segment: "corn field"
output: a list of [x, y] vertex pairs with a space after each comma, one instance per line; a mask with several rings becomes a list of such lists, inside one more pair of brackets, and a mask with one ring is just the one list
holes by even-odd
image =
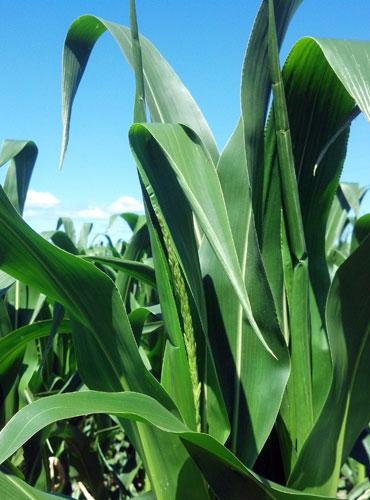
[[54, 230], [37, 235], [22, 218], [28, 188], [37, 155], [35, 142], [6, 140], [0, 153], [0, 165], [8, 164], [4, 184], [0, 189], [0, 424], [0, 499], [47, 500], [52, 498], [174, 500], [307, 500], [342, 498], [364, 500], [370, 497], [370, 214], [360, 216], [360, 203], [368, 188], [340, 181], [352, 121], [361, 113], [370, 121], [370, 42], [306, 37], [295, 44], [281, 69], [278, 54], [288, 27], [302, 0], [262, 0], [248, 43], [241, 75], [241, 118], [221, 153], [199, 108], [177, 75], [149, 40], [139, 34], [134, 0], [130, 0], [130, 27], [126, 27], [88, 15], [80, 17], [68, 28], [63, 51], [62, 84], [63, 135], [61, 165], [67, 151], [73, 102], [96, 42], [105, 31], [113, 37], [132, 69], [136, 82], [133, 121], [127, 136], [140, 179], [146, 215], [118, 214], [133, 230], [130, 241], [90, 242], [91, 224], [85, 224], [77, 237], [72, 219], [60, 218]]

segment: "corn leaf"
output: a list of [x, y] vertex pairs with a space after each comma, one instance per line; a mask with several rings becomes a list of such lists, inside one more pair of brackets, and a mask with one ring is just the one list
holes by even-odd
[[[202, 139], [216, 164], [219, 154], [213, 137], [205, 120], [193, 98], [169, 65], [151, 43], [144, 37], [140, 35], [140, 43], [144, 75], [145, 95], [148, 108], [153, 122], [174, 123], [181, 122], [191, 127]], [[107, 30], [114, 38], [132, 67], [134, 66], [130, 29], [92, 16], [81, 16], [71, 26], [66, 37], [63, 54], [62, 87], [64, 132], [61, 163], [62, 163], [68, 141], [71, 112], [73, 101], [93, 47], [100, 36]]]
[[[60, 497], [52, 494], [43, 492], [31, 486], [16, 476], [5, 472], [0, 470], [0, 492], [1, 496], [5, 499], [28, 500], [55, 500]], [[63, 497], [66, 498], [72, 498], [70, 497]]]
[[57, 230], [58, 231], [45, 231], [40, 234], [46, 239], [50, 240], [58, 247], [74, 255], [78, 255], [78, 250], [75, 245], [66, 232]]
[[165, 325], [168, 338], [165, 350], [162, 366], [161, 383], [176, 403], [186, 424], [192, 429], [196, 429], [194, 400], [187, 358], [176, 304], [171, 284], [169, 267], [157, 233], [148, 214], [147, 218], [149, 230], [151, 237], [151, 246], [153, 254], [153, 259], [155, 263], [155, 272], [158, 285], [158, 291], [162, 314]]
[[[259, 9], [249, 40], [242, 70], [241, 93], [241, 106], [247, 163], [250, 174], [250, 181], [252, 189], [253, 203], [256, 221], [257, 232], [260, 237], [262, 228], [261, 197], [262, 193], [261, 174], [263, 170], [263, 152], [264, 132], [266, 117], [271, 90], [271, 83], [268, 60], [268, 30], [269, 20], [267, 0], [263, 0]], [[279, 48], [281, 45], [290, 20], [303, 0], [275, 0], [276, 32]]]
[[369, 78], [370, 68], [370, 58], [369, 60], [370, 45], [370, 41], [337, 40], [318, 38], [314, 38], [315, 41], [323, 52], [330, 65], [350, 95], [354, 98], [362, 112], [364, 113], [368, 121], [370, 121], [370, 82]]
[[71, 240], [73, 244], [75, 244], [76, 238], [76, 233], [74, 223], [72, 219], [68, 217], [60, 217], [57, 222], [56, 229], [57, 232], [60, 228], [64, 227], [64, 231], [70, 239]]
[[[187, 282], [197, 288], [192, 294], [195, 302], [195, 308], [192, 312], [192, 321], [196, 337], [196, 350], [198, 374], [202, 388], [202, 413], [203, 427], [213, 436], [224, 442], [229, 434], [229, 423], [207, 335], [207, 324], [204, 316], [204, 298], [197, 253], [192, 224], [193, 220], [192, 215], [186, 204], [182, 203], [182, 192], [176, 193], [176, 185], [173, 185], [169, 192], [174, 199], [173, 210], [178, 212], [184, 223], [180, 224], [181, 230], [181, 239], [175, 239], [182, 268]], [[184, 343], [179, 322], [179, 313], [174, 298], [170, 278], [170, 272], [157, 231], [151, 221], [152, 214], [148, 213], [149, 226], [160, 300], [170, 342], [166, 347], [165, 356], [163, 361], [162, 382], [175, 401], [181, 400], [185, 401], [190, 395], [183, 386], [188, 384], [189, 366], [184, 349]], [[145, 195], [146, 205], [150, 206], [149, 196]], [[183, 408], [188, 413], [190, 409], [179, 403], [179, 407]], [[189, 408], [194, 408], [193, 401]], [[191, 297], [188, 293], [188, 300], [191, 301]], [[171, 196], [167, 195], [167, 203]]]
[[[147, 370], [141, 359], [125, 310], [118, 292], [111, 280], [92, 265], [53, 246], [29, 228], [16, 212], [0, 188], [0, 232], [2, 236], [2, 243], [0, 253], [0, 267], [18, 279], [29, 284], [63, 305], [68, 312], [71, 320], [73, 341], [81, 377], [90, 388], [108, 391], [116, 391], [134, 388], [143, 393], [149, 393], [177, 413], [175, 405], [166, 392]], [[190, 458], [177, 438], [153, 429], [138, 426], [131, 429], [131, 436], [140, 452], [158, 499], [167, 498], [177, 491], [178, 476], [184, 464]], [[191, 494], [192, 488], [199, 488], [200, 498], [208, 498], [201, 479], [194, 465], [190, 464], [186, 470], [185, 486], [180, 493], [186, 498]], [[141, 439], [148, 445], [144, 449], [141, 445]]]
[[38, 150], [34, 142], [30, 141], [4, 140], [0, 154], [0, 167], [9, 161], [10, 162], [4, 183], [4, 190], [12, 203], [19, 213], [23, 213], [24, 206], [27, 194], [29, 184], [36, 159], [37, 158]]
[[[217, 258], [208, 242], [203, 240], [200, 252], [201, 265], [206, 289], [207, 304], [210, 339], [215, 358], [232, 427], [231, 450], [248, 466], [252, 466], [267, 438], [275, 421], [280, 405], [289, 371], [289, 360], [286, 345], [280, 330], [270, 288], [266, 278], [259, 250], [251, 203], [249, 176], [244, 153], [242, 123], [240, 122], [221, 155], [217, 170], [222, 189], [231, 229], [240, 265], [246, 286], [250, 293], [251, 307], [255, 319], [262, 332], [271, 332], [270, 345], [278, 360], [274, 359], [262, 346], [245, 319], [241, 305], [225, 272], [220, 266]], [[242, 198], [243, 206], [239, 206]]]
[[364, 239], [369, 235], [370, 231], [370, 214], [366, 214], [358, 219], [355, 224], [354, 227], [351, 244], [351, 250], [350, 248], [351, 254], [355, 250]]
[[[26, 347], [29, 342], [36, 339], [48, 336], [51, 330], [52, 324], [52, 320], [45, 320], [25, 326], [13, 331], [4, 337], [0, 339], [0, 376], [3, 376], [9, 367], [23, 354]], [[59, 326], [58, 333], [62, 334], [71, 332], [71, 326], [68, 320], [63, 320]]]
[[91, 261], [105, 265], [107, 265], [118, 271], [128, 274], [128, 275], [137, 279], [142, 282], [147, 284], [156, 289], [156, 285], [155, 274], [154, 269], [149, 265], [134, 261], [112, 257], [86, 256], [83, 260]]
[[[4, 189], [11, 202], [18, 212], [22, 214], [33, 169], [37, 158], [38, 150], [34, 142], [30, 141], [4, 140], [0, 153], [0, 167], [10, 161], [4, 183]], [[10, 277], [6, 273], [0, 272], [0, 289], [5, 289], [14, 283], [14, 278]]]
[[[283, 73], [290, 127], [294, 149], [294, 157], [302, 219], [307, 247], [310, 281], [310, 312], [312, 327], [312, 356], [313, 370], [312, 391], [314, 419], [318, 415], [328, 391], [331, 378], [331, 362], [326, 337], [324, 312], [330, 281], [325, 249], [326, 226], [330, 210], [337, 187], [346, 151], [349, 121], [354, 105], [354, 100], [347, 92], [328, 63], [318, 45], [310, 37], [299, 41], [292, 50], [284, 67]], [[299, 357], [297, 366], [302, 365]]]
[[178, 227], [178, 221], [175, 215], [176, 205], [170, 205], [169, 200], [170, 184], [178, 182], [189, 204], [226, 273], [242, 305], [252, 329], [267, 350], [272, 351], [254, 319], [251, 311], [250, 304], [241, 273], [240, 266], [233, 241], [221, 188], [216, 171], [205, 149], [196, 135], [189, 129], [180, 125], [157, 124], [139, 125], [131, 126], [130, 133], [130, 143], [137, 161], [139, 169], [143, 168], [156, 195], [170, 229], [171, 235], [179, 234], [180, 239], [182, 228]]
[[[149, 239], [148, 228], [141, 218], [141, 216], [138, 220], [136, 216], [135, 221], [135, 226], [132, 220], [132, 229], [134, 232], [125, 250], [123, 257], [125, 260], [136, 261], [140, 260], [144, 251], [149, 247]], [[119, 291], [123, 301], [126, 305], [131, 282], [131, 277], [128, 273], [119, 272], [115, 282], [116, 286]], [[129, 222], [132, 217], [128, 217]]]
[[[335, 494], [341, 466], [349, 454], [358, 436], [370, 419], [370, 391], [368, 381], [368, 361], [370, 354], [370, 297], [368, 291], [370, 276], [369, 254], [370, 250], [370, 240], [368, 236], [338, 270], [330, 290], [326, 311], [326, 318], [333, 365], [333, 379], [328, 396], [318, 419], [303, 447], [289, 481], [289, 486], [320, 494]], [[316, 452], [320, 447], [320, 453]]]
[[[288, 394], [292, 395], [290, 405], [294, 413], [294, 424], [291, 428], [291, 437], [299, 451], [313, 424], [312, 384], [311, 377], [311, 357], [309, 340], [310, 336], [309, 305], [308, 297], [309, 283], [306, 247], [299, 201], [298, 188], [294, 165], [293, 146], [291, 136], [284, 84], [280, 68], [278, 49], [278, 43], [275, 22], [274, 1], [269, 0], [268, 51], [268, 56], [273, 93], [273, 101], [272, 105], [276, 138], [276, 150], [281, 184], [283, 222], [285, 229], [293, 266], [291, 295], [288, 299], [290, 310], [289, 327], [292, 374], [289, 381]], [[276, 226], [280, 227], [278, 218]]]
[[43, 398], [23, 408], [6, 426], [0, 433], [0, 463], [10, 456], [35, 433], [44, 427], [61, 418], [68, 418], [91, 413], [107, 413], [121, 416], [149, 424], [165, 431], [178, 434], [182, 439], [195, 461], [202, 471], [220, 500], [243, 500], [247, 494], [256, 500], [316, 500], [327, 498], [302, 493], [282, 487], [261, 479], [247, 468], [228, 450], [209, 435], [192, 432], [179, 420], [156, 401], [148, 396], [141, 394], [127, 392], [123, 393], [101, 393], [93, 391], [87, 391], [76, 393], [64, 394]]

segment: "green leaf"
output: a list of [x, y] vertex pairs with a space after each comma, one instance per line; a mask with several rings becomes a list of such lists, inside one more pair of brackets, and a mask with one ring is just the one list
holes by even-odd
[[[268, 106], [271, 90], [271, 84], [268, 60], [268, 39], [267, 35], [268, 25], [268, 0], [263, 0], [257, 15], [249, 40], [242, 70], [241, 93], [241, 105], [244, 135], [247, 163], [250, 174], [250, 178], [256, 222], [257, 232], [260, 238], [262, 227], [261, 199], [262, 191], [262, 185], [260, 176], [263, 171], [263, 154], [264, 131]], [[290, 20], [303, 0], [275, 0], [275, 9], [278, 45], [280, 48]]]
[[132, 213], [125, 213], [121, 214], [115, 214], [110, 217], [109, 222], [107, 228], [107, 232], [116, 220], [118, 218], [122, 218], [129, 226], [132, 232], [133, 231], [138, 230], [140, 225], [144, 224], [145, 222], [145, 216], [139, 216], [138, 214]]
[[[105, 275], [92, 265], [55, 247], [33, 231], [17, 214], [0, 188], [0, 233], [2, 237], [0, 252], [0, 267], [20, 280], [29, 284], [63, 305], [68, 311], [72, 326], [72, 335], [80, 376], [90, 388], [108, 391], [117, 391], [131, 389], [150, 394], [173, 412], [178, 413], [174, 403], [162, 387], [146, 369], [140, 355], [120, 296], [112, 281]], [[184, 464], [190, 460], [178, 438], [139, 425], [135, 428], [131, 427], [131, 437], [141, 455], [154, 490], [160, 500], [176, 491], [178, 476]], [[190, 463], [187, 467], [183, 477], [186, 485], [182, 491], [183, 498], [190, 494], [191, 488], [202, 484], [200, 476], [194, 465]], [[200, 498], [207, 498], [207, 493], [201, 488]], [[141, 444], [141, 439], [145, 444], [145, 449]]]
[[78, 255], [79, 252], [75, 245], [66, 232], [60, 231], [47, 231], [40, 233], [44, 238], [48, 240], [50, 239], [55, 245], [64, 250], [74, 255]]
[[[63, 305], [73, 317], [93, 332], [93, 337], [100, 347], [97, 351], [105, 357], [112, 373], [111, 384], [117, 388], [127, 383], [127, 368], [123, 368], [123, 360], [130, 352], [130, 364], [142, 367], [141, 360], [124, 310], [112, 282], [92, 265], [53, 246], [29, 228], [26, 224], [16, 213], [0, 189], [0, 227], [2, 238], [2, 242], [0, 254], [0, 264], [1, 268], [12, 274], [18, 279], [29, 284]], [[105, 351], [109, 344], [101, 345], [99, 331], [104, 331], [106, 335], [111, 336], [112, 346], [116, 345], [115, 349], [109, 348], [111, 352]], [[115, 315], [120, 318], [119, 326], [114, 324], [115, 317], [112, 318], [112, 307], [115, 308]], [[124, 341], [119, 349], [117, 345], [119, 337]], [[85, 358], [87, 345], [84, 345], [82, 358]], [[101, 377], [107, 376], [103, 369]], [[121, 334], [117, 333], [122, 327]], [[96, 380], [97, 373], [94, 368]], [[78, 342], [76, 348], [78, 353]]]
[[[19, 213], [23, 213], [24, 206], [31, 177], [38, 153], [38, 150], [35, 143], [30, 141], [4, 140], [0, 153], [0, 167], [10, 161], [4, 183], [4, 189], [13, 205]], [[0, 272], [0, 290], [8, 287], [14, 283], [14, 278], [10, 277], [6, 273]]]
[[353, 110], [354, 102], [345, 89], [328, 63], [318, 45], [311, 38], [304, 38], [294, 46], [284, 66], [283, 73], [290, 127], [294, 151], [295, 168], [298, 184], [300, 204], [307, 248], [310, 279], [310, 310], [312, 329], [312, 392], [314, 419], [321, 409], [329, 388], [331, 377], [331, 362], [327, 342], [325, 322], [325, 307], [331, 279], [329, 274], [325, 248], [326, 229], [330, 211], [338, 184], [347, 148], [349, 118]]
[[[140, 35], [140, 43], [144, 75], [145, 95], [147, 105], [153, 122], [172, 123], [182, 122], [192, 128], [202, 139], [214, 161], [217, 162], [219, 154], [215, 141], [203, 116], [193, 98], [169, 65], [151, 43], [144, 37]], [[92, 16], [82, 16], [75, 21], [69, 29], [65, 42], [63, 54], [62, 85], [63, 114], [64, 133], [62, 151], [61, 164], [67, 147], [72, 104], [92, 50], [99, 37], [108, 30], [118, 44], [130, 65], [134, 66], [130, 29]]]
[[[232, 427], [230, 446], [233, 452], [248, 466], [252, 466], [271, 431], [278, 413], [289, 372], [289, 359], [286, 345], [280, 330], [270, 288], [264, 270], [258, 244], [251, 204], [249, 177], [244, 152], [242, 123], [240, 122], [222, 153], [217, 170], [222, 188], [231, 229], [246, 287], [250, 295], [252, 311], [257, 323], [268, 339], [269, 344], [279, 360], [274, 359], [264, 348], [253, 333], [243, 314], [241, 305], [225, 272], [221, 267], [209, 243], [204, 239], [200, 251], [201, 265], [205, 283], [210, 339]], [[242, 198], [243, 208], [239, 205]]]
[[[123, 257], [125, 260], [134, 261], [139, 261], [142, 257], [144, 253], [149, 247], [149, 235], [147, 226], [142, 215], [138, 219], [137, 216], [130, 222], [128, 222], [134, 232], [124, 252]], [[125, 305], [127, 300], [131, 282], [131, 277], [128, 273], [119, 272], [115, 283]], [[124, 220], [131, 220], [130, 214], [123, 214], [122, 217]], [[126, 215], [130, 216], [126, 219]]]
[[[194, 459], [212, 488], [221, 500], [245, 500], [246, 491], [255, 500], [319, 500], [319, 497], [288, 489], [261, 479], [257, 475], [250, 471], [228, 450], [212, 437], [206, 434], [201, 434], [189, 431], [186, 426], [157, 402], [148, 396], [141, 394], [127, 392], [123, 393], [101, 393], [92, 391], [64, 394], [43, 398], [22, 409], [4, 428], [0, 433], [0, 464], [35, 433], [43, 427], [61, 418], [69, 418], [83, 414], [94, 413], [109, 413], [151, 424], [164, 431], [179, 434]], [[178, 487], [178, 493], [184, 485], [180, 480]]]
[[78, 241], [77, 246], [79, 253], [86, 250], [87, 248], [87, 243], [88, 237], [92, 229], [93, 225], [92, 223], [83, 223], [82, 227], [81, 227]]
[[154, 288], [156, 288], [156, 284], [155, 275], [154, 269], [149, 265], [134, 261], [119, 258], [111, 257], [87, 256], [82, 258], [85, 260], [90, 261], [102, 264], [107, 265], [118, 271], [125, 273], [149, 285]]
[[370, 391], [368, 381], [368, 361], [370, 354], [370, 296], [368, 292], [368, 285], [370, 278], [369, 254], [370, 250], [370, 239], [368, 236], [357, 249], [344, 263], [337, 272], [330, 290], [326, 310], [326, 318], [333, 365], [333, 379], [327, 399], [318, 419], [304, 445], [288, 483], [290, 486], [319, 494], [335, 494], [341, 466], [349, 454], [358, 436], [370, 419]]
[[148, 213], [147, 219], [149, 231], [151, 239], [151, 245], [155, 267], [156, 278], [158, 285], [158, 291], [162, 314], [168, 339], [166, 345], [162, 364], [161, 383], [176, 403], [186, 424], [192, 429], [196, 429], [194, 400], [188, 363], [179, 318], [178, 312], [172, 288], [169, 267], [157, 232]]
[[139, 37], [136, 12], [135, 0], [130, 0], [130, 27], [132, 48], [133, 68], [135, 76], [136, 86], [134, 108], [134, 122], [146, 122], [145, 100], [144, 75], [142, 61], [142, 56]]
[[[5, 473], [0, 470], [0, 493], [4, 499], [29, 500], [55, 500], [61, 497], [55, 495], [43, 492], [29, 485], [16, 476]], [[70, 497], [62, 497], [65, 498], [72, 498]]]
[[352, 237], [351, 248], [351, 254], [370, 233], [370, 213], [359, 218], [355, 223]]
[[30, 141], [5, 140], [0, 151], [0, 167], [9, 161], [10, 163], [4, 183], [4, 190], [17, 211], [22, 214], [32, 173], [37, 156], [38, 150], [35, 143]]
[[[165, 231], [169, 235], [165, 243], [166, 251], [171, 251], [174, 255], [167, 257], [172, 261], [177, 260], [189, 288], [185, 290], [186, 299], [189, 303], [192, 327], [194, 332], [196, 347], [196, 356], [197, 372], [200, 384], [202, 405], [201, 414], [203, 429], [207, 429], [209, 433], [224, 441], [229, 433], [229, 424], [207, 335], [207, 320], [205, 312], [205, 305], [203, 285], [200, 271], [197, 245], [194, 228], [194, 218], [187, 201], [174, 175], [165, 178], [168, 183], [165, 200], [165, 207], [166, 219], [161, 212], [163, 208], [154, 194], [145, 172], [141, 168], [140, 173], [145, 184], [144, 196], [148, 207], [153, 203], [161, 225], [160, 232]], [[179, 391], [182, 383], [172, 385], [173, 380], [167, 370], [169, 364], [165, 365], [163, 382], [168, 381], [172, 390]], [[174, 357], [182, 355], [169, 347], [166, 351], [166, 363], [174, 361]], [[171, 216], [171, 235], [168, 229], [168, 215]], [[151, 211], [150, 216], [156, 221], [157, 216]], [[155, 266], [162, 266], [162, 263], [155, 259]], [[174, 317], [173, 327], [180, 320]], [[180, 293], [177, 298], [181, 301]], [[168, 303], [166, 298], [163, 303]]]
[[333, 70], [348, 92], [355, 100], [362, 111], [365, 115], [368, 121], [370, 121], [370, 61], [369, 57], [370, 49], [370, 41], [365, 41], [343, 40], [319, 38], [314, 39], [321, 49]]
[[56, 231], [57, 231], [63, 226], [64, 226], [64, 230], [68, 237], [69, 237], [73, 244], [75, 244], [76, 236], [76, 234], [74, 224], [72, 219], [68, 217], [60, 217], [57, 222]]
[[[23, 353], [28, 343], [36, 339], [48, 336], [50, 333], [52, 326], [52, 320], [47, 320], [34, 323], [15, 330], [0, 339], [0, 376], [2, 376]], [[68, 320], [63, 320], [58, 328], [58, 333], [62, 334], [71, 332], [71, 326]]]
[[143, 307], [139, 307], [134, 310], [128, 315], [131, 326], [137, 344], [139, 347], [141, 339], [144, 325], [150, 313], [148, 309]]
[[191, 455], [193, 459], [216, 494], [219, 500], [244, 500], [249, 497], [255, 500], [323, 500], [335, 499], [334, 497], [318, 496], [305, 493], [284, 487], [260, 477], [245, 467], [230, 451], [208, 436], [203, 434], [198, 435], [188, 434], [182, 438], [185, 446]]
[[148, 178], [158, 200], [173, 238], [176, 233], [181, 237], [178, 221], [174, 216], [174, 207], [169, 204], [167, 183], [178, 182], [189, 204], [226, 273], [242, 305], [252, 329], [267, 350], [272, 352], [251, 313], [250, 302], [244, 284], [234, 244], [219, 180], [214, 166], [200, 140], [192, 131], [181, 125], [156, 124], [138, 125], [131, 126], [129, 138], [139, 169], [143, 170]]
[[277, 36], [275, 24], [274, 1], [269, 0], [269, 10], [268, 51], [270, 70], [273, 92], [273, 106], [277, 148], [279, 163], [279, 167], [283, 197], [284, 217], [286, 223], [288, 239], [290, 243], [291, 252], [296, 260], [304, 259], [306, 250], [298, 194], [298, 189], [294, 166], [293, 148], [290, 133], [289, 121], [285, 95], [285, 91], [280, 68]]
[[11, 322], [7, 306], [4, 300], [0, 299], [0, 338], [1, 338], [7, 334], [10, 333], [13, 328]]

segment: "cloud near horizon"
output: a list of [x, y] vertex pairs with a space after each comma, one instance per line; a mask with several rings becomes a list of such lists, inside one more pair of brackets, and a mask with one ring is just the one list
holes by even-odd
[[107, 220], [113, 214], [128, 212], [140, 213], [144, 213], [144, 207], [141, 201], [129, 196], [121, 196], [108, 206], [103, 206], [90, 205], [85, 208], [69, 210], [63, 207], [61, 201], [51, 193], [39, 192], [32, 190], [28, 190], [24, 216], [31, 218], [49, 218], [68, 217], [75, 219], [84, 220], [88, 222], [96, 220]]
[[131, 212], [140, 213], [144, 213], [144, 207], [142, 202], [135, 199], [135, 198], [128, 196], [122, 196], [111, 204], [108, 208], [110, 215], [118, 213]]
[[31, 209], [44, 209], [56, 207], [60, 204], [60, 200], [52, 194], [48, 192], [38, 192], [30, 189], [27, 193], [26, 203], [25, 204], [25, 208], [31, 212], [35, 211]]

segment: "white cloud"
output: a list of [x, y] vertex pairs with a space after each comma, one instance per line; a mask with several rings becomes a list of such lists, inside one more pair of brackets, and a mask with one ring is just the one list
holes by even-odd
[[33, 215], [29, 214], [29, 216], [34, 216], [35, 212], [29, 209], [45, 209], [54, 207], [60, 204], [60, 200], [52, 194], [48, 192], [39, 192], [32, 190], [28, 190], [25, 206]]
[[32, 209], [25, 209], [23, 215], [26, 217], [37, 217], [39, 214], [36, 210]]
[[103, 209], [99, 207], [93, 206], [89, 206], [88, 208], [74, 211], [72, 212], [67, 213], [64, 215], [72, 218], [72, 219], [76, 218], [77, 219], [108, 219], [110, 215], [108, 212]]
[[139, 201], [132, 197], [128, 196], [122, 196], [116, 200], [116, 201], [109, 205], [108, 209], [109, 213], [113, 214], [120, 213], [128, 212], [143, 213], [144, 211], [144, 207], [141, 201]]
[[122, 196], [108, 206], [104, 205], [89, 205], [85, 208], [77, 208], [69, 209], [57, 198], [52, 194], [48, 192], [38, 192], [30, 189], [27, 194], [24, 216], [31, 219], [56, 219], [62, 217], [69, 217], [76, 220], [92, 222], [97, 221], [108, 221], [111, 215], [119, 213], [129, 212], [140, 213], [144, 213], [144, 208], [142, 203], [134, 198], [129, 196]]

